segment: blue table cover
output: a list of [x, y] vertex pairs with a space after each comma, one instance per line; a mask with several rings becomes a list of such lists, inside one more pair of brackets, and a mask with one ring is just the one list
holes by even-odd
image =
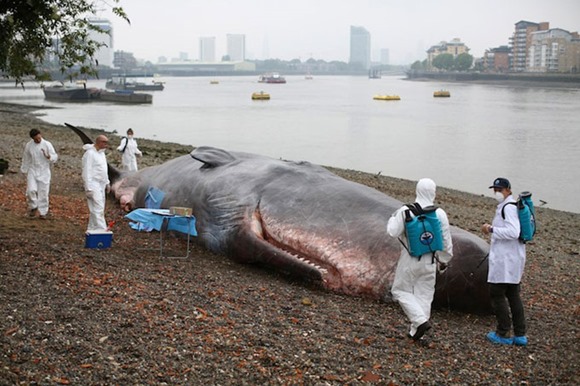
[[127, 218], [135, 222], [130, 223], [131, 228], [139, 231], [144, 230], [149, 231], [154, 229], [160, 231], [165, 218], [167, 222], [167, 230], [174, 230], [185, 234], [189, 233], [193, 236], [197, 236], [197, 232], [195, 226], [195, 216], [183, 216], [170, 214], [169, 209], [156, 209], [140, 208], [134, 210], [125, 216]]

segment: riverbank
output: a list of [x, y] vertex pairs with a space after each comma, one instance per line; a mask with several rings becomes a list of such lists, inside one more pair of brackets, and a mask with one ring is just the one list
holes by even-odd
[[[6, 384], [343, 384], [371, 383], [396, 384], [575, 384], [579, 383], [577, 340], [580, 214], [538, 208], [539, 230], [536, 240], [528, 245], [528, 258], [522, 292], [527, 314], [530, 344], [527, 348], [493, 346], [485, 341], [485, 333], [494, 327], [493, 315], [476, 316], [445, 310], [435, 310], [432, 319], [435, 326], [427, 345], [412, 344], [405, 336], [407, 323], [398, 306], [321, 291], [317, 286], [261, 268], [236, 264], [194, 245], [190, 260], [159, 260], [158, 235], [131, 231], [118, 205], [111, 199], [107, 204], [107, 219], [116, 222], [113, 248], [101, 251], [84, 249], [84, 231], [88, 215], [80, 176], [81, 142], [67, 127], [46, 124], [30, 114], [31, 107], [0, 104], [0, 157], [9, 160], [8, 174], [0, 179], [0, 325], [0, 379]], [[21, 153], [31, 128], [39, 128], [61, 156], [54, 168], [51, 189], [52, 217], [45, 221], [26, 218], [25, 180], [19, 173]], [[437, 203], [447, 210], [451, 223], [479, 235], [480, 224], [491, 219], [495, 206], [493, 199], [439, 187]], [[330, 168], [343, 177], [367, 185], [408, 203], [414, 199], [414, 182], [354, 171]], [[139, 161], [141, 167], [155, 165], [191, 151], [191, 147], [136, 138], [144, 155]], [[170, 238], [168, 246], [180, 253], [185, 247], [183, 240]], [[118, 155], [109, 150], [109, 162], [120, 163]], [[107, 133], [114, 147], [121, 137]], [[93, 139], [100, 131], [86, 130]]]
[[494, 73], [466, 72], [450, 71], [446, 72], [409, 70], [406, 74], [406, 79], [418, 81], [439, 81], [460, 82], [488, 84], [499, 84], [516, 86], [519, 85], [524, 86], [573, 87], [575, 88], [580, 87], [580, 74], [541, 73]]

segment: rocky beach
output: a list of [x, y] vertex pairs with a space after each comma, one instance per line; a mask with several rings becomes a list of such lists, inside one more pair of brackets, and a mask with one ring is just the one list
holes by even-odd
[[[533, 242], [527, 244], [527, 263], [521, 290], [527, 317], [529, 346], [495, 346], [485, 340], [485, 334], [495, 328], [495, 316], [467, 314], [445, 309], [433, 310], [433, 328], [424, 343], [415, 343], [406, 337], [407, 321], [398, 305], [331, 293], [313, 284], [260, 267], [237, 264], [194, 244], [188, 260], [159, 259], [159, 234], [132, 231], [114, 198], [107, 199], [106, 219], [113, 222], [114, 239], [112, 249], [84, 249], [88, 211], [81, 179], [82, 144], [77, 136], [64, 126], [48, 125], [35, 116], [32, 107], [0, 103], [0, 157], [10, 164], [0, 183], [0, 385], [193, 385], [197, 384], [230, 385], [282, 384], [287, 385], [418, 384], [579, 385], [579, 290], [580, 214], [537, 208], [538, 232]], [[45, 220], [28, 218], [25, 196], [26, 179], [19, 171], [22, 153], [30, 129], [37, 127], [54, 146], [60, 158], [53, 168], [50, 200], [51, 216]], [[438, 187], [437, 204], [446, 210], [452, 224], [481, 236], [480, 225], [492, 219], [496, 203], [490, 198]], [[332, 172], [409, 203], [414, 200], [415, 181], [328, 167]], [[134, 127], [143, 157], [139, 160], [140, 168], [151, 166], [190, 152], [193, 147], [138, 138], [139, 130]], [[108, 153], [109, 162], [120, 165], [120, 158], [115, 149], [121, 136], [106, 132], [112, 144]], [[166, 245], [180, 254], [187, 246], [182, 238], [169, 237]], [[92, 138], [103, 132], [88, 128], [84, 131]], [[482, 181], [483, 192], [490, 181]]]

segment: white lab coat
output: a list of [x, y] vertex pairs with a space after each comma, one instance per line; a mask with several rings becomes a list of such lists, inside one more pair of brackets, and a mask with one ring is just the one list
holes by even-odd
[[122, 169], [126, 171], [138, 171], [136, 156], [141, 156], [142, 152], [138, 148], [137, 142], [134, 138], [124, 137], [121, 142], [117, 150], [122, 153]]
[[90, 213], [87, 231], [106, 230], [107, 226], [104, 215], [106, 195], [105, 189], [110, 183], [108, 176], [108, 169], [105, 151], [104, 149], [98, 151], [93, 144], [87, 144], [83, 146], [85, 152], [82, 159], [82, 176], [87, 197], [88, 204]]
[[[40, 143], [36, 143], [31, 139], [25, 146], [22, 158], [21, 172], [27, 174], [27, 187], [26, 194], [29, 210], [38, 209], [40, 215], [46, 215], [49, 208], [49, 195], [51, 175], [51, 165], [58, 161], [58, 156], [52, 144], [45, 139], [41, 139]], [[50, 159], [45, 158], [45, 153], [49, 155]]]
[[[497, 205], [494, 219], [492, 223], [493, 229], [491, 236], [491, 240], [489, 258], [488, 283], [500, 283], [519, 284], [521, 280], [524, 270], [526, 257], [525, 244], [519, 241], [520, 228], [520, 224], [516, 206], [508, 203], [517, 201], [510, 195], [502, 202]], [[501, 211], [504, 206], [505, 221], [502, 217]]]
[[[411, 256], [403, 247], [399, 258], [391, 291], [394, 300], [398, 301], [411, 323], [409, 332], [411, 336], [415, 335], [417, 327], [430, 319], [431, 304], [434, 296], [436, 277], [436, 265], [433, 261], [431, 253], [425, 254], [420, 258]], [[436, 214], [440, 222], [443, 240], [444, 251], [436, 252], [442, 262], [449, 262], [453, 253], [453, 247], [447, 215], [443, 209], [437, 208]], [[422, 179], [417, 183], [416, 194], [416, 201], [423, 208], [434, 205], [436, 186], [431, 179]], [[404, 212], [408, 207], [404, 206], [393, 213], [387, 224], [387, 232], [391, 237], [400, 238], [405, 244], [409, 245], [404, 233], [405, 229]]]

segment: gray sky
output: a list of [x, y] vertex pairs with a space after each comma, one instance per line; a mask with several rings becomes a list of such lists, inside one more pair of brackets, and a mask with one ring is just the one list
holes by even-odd
[[348, 61], [350, 25], [364, 26], [371, 34], [372, 59], [378, 61], [380, 49], [389, 48], [391, 64], [406, 64], [426, 58], [426, 49], [439, 42], [459, 38], [471, 49], [470, 53], [476, 57], [483, 56], [485, 49], [507, 44], [517, 21], [524, 20], [535, 22], [549, 21], [551, 28], [561, 28], [572, 32], [580, 30], [580, 0], [305, 0], [121, 0], [120, 4], [131, 18], [131, 26], [106, 12], [101, 15], [110, 19], [114, 27], [114, 49], [133, 52], [137, 58], [149, 60], [156, 63], [159, 56], [178, 57], [180, 52], [186, 52], [190, 59], [198, 59], [199, 37], [216, 36], [216, 59], [220, 60], [226, 49], [226, 34], [246, 34], [246, 55], [250, 59], [278, 58], [284, 60], [299, 58], [303, 61], [311, 57], [316, 59]]

